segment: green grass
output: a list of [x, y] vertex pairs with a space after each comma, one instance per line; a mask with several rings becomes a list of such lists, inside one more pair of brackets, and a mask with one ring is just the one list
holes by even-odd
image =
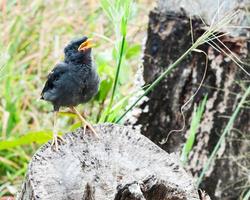
[[229, 24], [237, 13], [238, 12], [232, 12], [234, 13], [230, 13], [227, 15], [220, 21], [210, 26], [186, 51], [172, 64], [170, 66], [166, 67], [166, 70], [151, 83], [145, 90], [129, 107], [115, 122], [118, 123], [125, 117], [127, 113], [133, 109], [140, 101], [140, 100], [148, 94], [167, 76], [172, 72], [172, 70], [179, 66], [179, 65], [187, 56], [193, 52], [205, 53], [198, 49], [202, 44], [208, 43], [206, 42], [208, 41], [212, 41], [218, 38], [219, 37], [214, 34], [220, 31], [221, 29]]
[[[141, 44], [141, 39], [145, 34], [147, 22], [147, 14], [144, 9], [149, 9], [150, 4], [143, 0], [139, 1], [141, 8], [134, 4], [128, 7], [127, 1], [116, 1], [115, 7], [117, 16], [124, 11], [120, 20], [110, 19], [105, 11], [104, 6], [99, 0], [83, 1], [78, 0], [74, 1], [28, 1], [6, 1], [0, 12], [0, 60], [0, 143], [0, 196], [15, 193], [23, 178], [29, 161], [36, 150], [44, 143], [51, 139], [52, 119], [52, 107], [49, 103], [39, 100], [41, 91], [47, 75], [56, 63], [63, 59], [63, 48], [71, 39], [85, 35], [92, 37], [96, 45], [93, 50], [93, 54], [101, 80], [100, 91], [94, 99], [87, 104], [78, 106], [80, 110], [85, 112], [93, 123], [106, 121], [114, 121], [124, 108], [127, 103], [133, 83], [133, 74], [140, 62]], [[67, 111], [61, 113], [58, 120], [59, 132], [64, 133], [71, 131], [80, 126], [78, 119]], [[138, 22], [140, 18], [145, 18], [144, 23]], [[122, 77], [118, 78], [119, 73], [123, 73]], [[131, 22], [134, 27], [129, 28]], [[109, 104], [109, 112], [106, 111]], [[121, 53], [121, 44], [123, 48]]]
[[[236, 14], [231, 12], [221, 20], [209, 27], [203, 35], [195, 41], [191, 47], [162, 73], [153, 83], [143, 89], [142, 94], [126, 109], [130, 97], [136, 95], [138, 91], [134, 91], [133, 84], [135, 71], [140, 62], [141, 47], [142, 39], [145, 35], [147, 26], [148, 16], [144, 9], [151, 9], [147, 0], [138, 1], [126, 0], [107, 0], [83, 2], [79, 0], [75, 1], [62, 1], [56, 0], [47, 2], [39, 1], [7, 1], [0, 13], [0, 29], [3, 30], [0, 34], [0, 121], [0, 175], [0, 196], [15, 193], [23, 178], [29, 161], [36, 150], [42, 144], [50, 140], [52, 125], [52, 106], [46, 102], [39, 100], [41, 90], [47, 75], [54, 65], [63, 58], [63, 48], [71, 39], [85, 34], [93, 38], [96, 45], [93, 51], [95, 61], [98, 67], [98, 72], [101, 78], [100, 88], [99, 92], [93, 100], [87, 104], [79, 106], [80, 110], [86, 113], [90, 121], [99, 123], [107, 121], [121, 123], [127, 113], [133, 109], [143, 97], [151, 91], [180, 64], [183, 59], [194, 51], [201, 52], [198, 48], [205, 43], [213, 44], [216, 32], [229, 23]], [[190, 135], [183, 149], [183, 160], [186, 162], [193, 145], [206, 100], [203, 100], [196, 111], [190, 126]], [[81, 125], [75, 116], [66, 110], [60, 113], [58, 123], [61, 134], [75, 129]], [[242, 100], [231, 117], [228, 125], [222, 135], [223, 139], [232, 126], [248, 92], [248, 88]], [[203, 171], [198, 181], [199, 184], [214, 158], [215, 159], [221, 138]], [[236, 58], [230, 57], [240, 68], [241, 62]]]
[[237, 119], [237, 115], [238, 115], [243, 105], [246, 101], [247, 97], [249, 97], [250, 93], [250, 85], [246, 90], [240, 101], [237, 106], [230, 118], [225, 128], [220, 136], [220, 138], [217, 143], [212, 152], [208, 160], [203, 168], [203, 169], [197, 181], [197, 186], [199, 186], [201, 182], [205, 175], [205, 174], [208, 170], [212, 162], [214, 161], [219, 149], [219, 148], [224, 140], [225, 140], [225, 138], [232, 128], [235, 120]]
[[112, 23], [114, 27], [114, 31], [116, 34], [116, 38], [117, 44], [114, 49], [115, 50], [116, 60], [117, 64], [116, 71], [113, 83], [111, 96], [106, 112], [104, 112], [105, 116], [104, 120], [109, 121], [110, 112], [112, 107], [116, 92], [119, 80], [121, 68], [122, 60], [124, 56], [125, 46], [126, 42], [127, 28], [128, 20], [130, 16], [132, 5], [132, 0], [101, 0], [102, 6], [103, 9], [109, 18]]
[[250, 197], [250, 188], [248, 191], [242, 199], [244, 200], [248, 200]]
[[183, 165], [186, 165], [188, 158], [188, 156], [192, 149], [193, 145], [195, 141], [195, 136], [198, 131], [198, 130], [200, 123], [205, 107], [207, 100], [207, 95], [206, 95], [203, 100], [198, 106], [198, 108], [195, 107], [194, 110], [194, 114], [193, 114], [191, 122], [189, 131], [187, 140], [182, 150], [181, 156], [180, 158]]

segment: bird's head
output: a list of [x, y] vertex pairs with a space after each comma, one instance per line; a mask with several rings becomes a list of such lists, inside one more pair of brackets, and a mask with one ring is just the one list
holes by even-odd
[[72, 41], [66, 46], [64, 50], [65, 56], [65, 62], [78, 63], [85, 63], [91, 61], [91, 48], [93, 47], [92, 40], [93, 39], [88, 38], [85, 36], [79, 39], [76, 39]]

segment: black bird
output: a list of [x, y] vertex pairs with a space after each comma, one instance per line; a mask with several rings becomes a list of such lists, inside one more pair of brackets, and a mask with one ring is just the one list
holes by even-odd
[[72, 41], [65, 47], [64, 51], [65, 57], [64, 61], [57, 64], [48, 76], [47, 80], [41, 94], [41, 98], [52, 103], [54, 107], [54, 120], [53, 137], [52, 146], [58, 151], [58, 139], [65, 141], [60, 137], [58, 136], [57, 131], [56, 125], [57, 113], [62, 105], [63, 106], [69, 107], [79, 118], [84, 124], [84, 133], [88, 126], [96, 137], [98, 135], [90, 123], [85, 120], [81, 115], [75, 108], [78, 104], [87, 102], [98, 92], [99, 84], [99, 77], [96, 71], [96, 67], [92, 61], [91, 52], [92, 45], [91, 40], [84, 36], [84, 37]]

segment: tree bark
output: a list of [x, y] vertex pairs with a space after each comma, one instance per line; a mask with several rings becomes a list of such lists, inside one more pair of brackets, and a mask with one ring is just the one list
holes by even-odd
[[26, 177], [21, 191], [17, 199], [22, 200], [40, 199], [71, 200], [81, 199], [84, 200], [132, 200], [136, 199], [145, 200], [181, 200], [188, 199], [195, 200], [199, 199], [198, 193], [193, 185], [192, 178], [181, 168], [176, 159], [174, 154], [170, 155], [156, 145], [138, 132], [130, 128], [123, 126], [108, 124], [103, 124], [95, 127], [101, 139], [96, 139], [91, 136], [89, 130], [83, 137], [83, 130], [79, 129], [75, 132], [66, 134], [64, 137], [67, 143], [61, 145], [58, 152], [53, 151], [48, 143], [39, 149], [33, 157], [29, 165]]
[[[184, 110], [185, 119], [181, 116], [180, 109], [196, 91], [202, 79], [206, 65], [206, 57], [203, 53], [195, 52], [190, 54], [147, 96], [148, 100], [140, 105], [141, 112], [134, 126], [140, 125], [142, 133], [162, 148], [168, 152], [180, 152], [187, 138], [194, 109], [207, 93], [208, 97], [205, 111], [195, 140], [195, 144], [189, 158], [188, 169], [197, 177], [206, 163], [229, 119], [249, 84], [249, 76], [238, 67], [225, 53], [216, 51], [209, 43], [203, 45], [198, 48], [208, 55], [208, 68], [204, 82], [201, 88], [197, 94]], [[192, 45], [191, 30], [195, 41], [206, 30], [205, 26], [199, 16], [203, 17], [208, 25], [216, 18], [217, 1], [210, 0], [206, 1], [192, 1], [159, 0], [158, 5], [150, 14], [149, 18], [148, 33], [144, 55], [144, 68], [143, 77], [146, 85], [150, 84]], [[250, 120], [249, 106], [242, 108], [228, 136], [222, 144], [216, 159], [200, 186], [214, 199], [235, 199], [242, 195], [249, 181], [247, 177], [250, 161], [249, 156], [250, 148], [249, 144]], [[249, 30], [242, 28], [231, 31], [228, 35], [219, 38], [226, 45], [224, 46], [216, 39], [214, 46], [218, 45], [230, 55], [235, 54], [243, 63], [239, 64], [250, 74], [249, 64], [250, 54]], [[220, 19], [233, 8], [240, 11], [229, 25], [249, 25], [246, 8], [250, 5], [248, 1], [226, 1], [219, 14]], [[172, 130], [180, 130], [185, 125], [184, 130], [168, 133]], [[227, 26], [221, 31], [230, 31]]]

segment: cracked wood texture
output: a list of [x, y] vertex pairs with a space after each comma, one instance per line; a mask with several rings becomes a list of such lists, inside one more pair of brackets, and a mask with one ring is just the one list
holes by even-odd
[[49, 142], [39, 149], [33, 157], [29, 165], [26, 177], [21, 191], [17, 199], [22, 200], [29, 200], [33, 199], [46, 200], [48, 199], [59, 200], [135, 200], [199, 200], [198, 193], [194, 186], [191, 178], [178, 163], [174, 154], [168, 154], [144, 136], [130, 127], [108, 124], [102, 124], [95, 127], [100, 137], [99, 140], [92, 137], [89, 131], [83, 137], [83, 130], [79, 129], [75, 132], [66, 134], [64, 137], [66, 143], [61, 145], [58, 152], [52, 151]]
[[[189, 132], [191, 119], [193, 114], [194, 107], [199, 104], [207, 93], [208, 99], [203, 117], [196, 137], [194, 146], [190, 155], [187, 168], [196, 178], [201, 171], [231, 116], [249, 83], [249, 76], [244, 72], [225, 54], [217, 51], [210, 45], [204, 44], [198, 48], [208, 54], [208, 68], [204, 82], [198, 93], [185, 110], [185, 127], [183, 131], [172, 133], [166, 141], [169, 131], [183, 128], [184, 120], [180, 112], [181, 107], [196, 91], [204, 74], [206, 57], [203, 53], [194, 52], [190, 54], [147, 96], [148, 100], [143, 102], [140, 106], [141, 112], [134, 125], [140, 127], [142, 133], [162, 148], [168, 152], [180, 152]], [[150, 12], [147, 38], [144, 55], [144, 65], [143, 77], [146, 85], [152, 83], [168, 66], [179, 58], [192, 44], [190, 22], [190, 16], [192, 16], [192, 27], [195, 40], [207, 29], [200, 18], [192, 15], [196, 14], [202, 16], [208, 25], [216, 14], [217, 4], [214, 0], [198, 0], [193, 1], [177, 0], [159, 0], [156, 8]], [[221, 146], [215, 162], [207, 173], [200, 187], [206, 191], [213, 199], [236, 199], [249, 189], [248, 184], [248, 178], [250, 162], [249, 156], [250, 148], [249, 142], [250, 138], [250, 116], [249, 107], [242, 108], [229, 134]], [[225, 47], [218, 40], [214, 40], [214, 45], [218, 45], [230, 54], [228, 48], [242, 61], [249, 64], [240, 64], [246, 71], [250, 72], [249, 62], [250, 58], [250, 34], [249, 29], [235, 29], [219, 39], [227, 46]], [[219, 18], [223, 18], [224, 14], [234, 8], [240, 10], [238, 14], [229, 25], [249, 26], [249, 1], [224, 0], [221, 8]], [[138, 116], [138, 111], [134, 114]]]

